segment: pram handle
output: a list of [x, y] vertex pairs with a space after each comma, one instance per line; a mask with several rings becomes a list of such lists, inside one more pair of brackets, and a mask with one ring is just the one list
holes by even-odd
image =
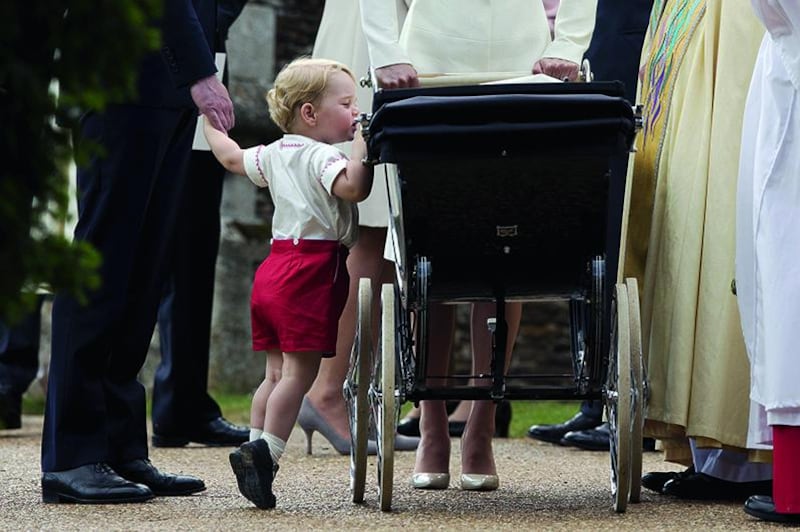
[[[420, 87], [439, 87], [473, 85], [502, 82], [514, 83], [549, 82], [558, 82], [559, 80], [543, 74], [534, 75], [528, 71], [517, 71], [513, 72], [485, 72], [463, 73], [420, 73], [418, 77]], [[592, 82], [593, 78], [589, 60], [585, 58], [580, 66], [578, 82]], [[360, 83], [362, 87], [372, 87], [374, 92], [380, 90], [377, 85], [374, 67], [370, 67], [368, 74], [365, 78], [361, 78]]]

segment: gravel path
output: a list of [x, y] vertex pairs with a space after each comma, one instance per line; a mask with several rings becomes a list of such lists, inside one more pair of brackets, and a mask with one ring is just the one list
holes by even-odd
[[[313, 456], [305, 455], [305, 435], [296, 429], [289, 441], [275, 488], [279, 508], [270, 512], [258, 510], [239, 494], [227, 460], [229, 449], [196, 447], [180, 449], [152, 449], [151, 459], [161, 470], [200, 475], [209, 487], [204, 493], [189, 497], [159, 498], [141, 505], [43, 505], [39, 487], [40, 417], [24, 417], [22, 430], [0, 432], [0, 530], [251, 530], [261, 528], [285, 530], [397, 530], [692, 530], [754, 530], [778, 528], [746, 516], [738, 503], [686, 503], [644, 491], [642, 504], [630, 505], [626, 514], [615, 514], [611, 508], [608, 453], [593, 453], [520, 439], [496, 440], [495, 453], [502, 486], [498, 491], [484, 493], [462, 492], [455, 487], [437, 492], [412, 490], [407, 482], [413, 469], [413, 453], [396, 453], [393, 511], [385, 514], [378, 509], [374, 456], [369, 459], [366, 504], [356, 505], [349, 501], [348, 457], [337, 455], [322, 437], [315, 433]], [[682, 469], [678, 466], [662, 463], [660, 453], [646, 453], [644, 471]], [[458, 473], [458, 439], [454, 439], [450, 471]]]

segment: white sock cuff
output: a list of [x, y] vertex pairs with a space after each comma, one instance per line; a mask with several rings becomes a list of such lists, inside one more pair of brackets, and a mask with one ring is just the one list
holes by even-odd
[[254, 428], [250, 428], [250, 430], [249, 441], [252, 442], [257, 440], [260, 439], [262, 434], [263, 434], [263, 430], [262, 429]]
[[265, 440], [268, 444], [273, 463], [277, 464], [281, 457], [285, 449], [286, 443], [285, 441], [272, 434], [267, 432], [262, 433], [261, 438]]

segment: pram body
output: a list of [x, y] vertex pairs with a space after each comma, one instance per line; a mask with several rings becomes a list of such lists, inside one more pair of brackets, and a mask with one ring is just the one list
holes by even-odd
[[[371, 405], [378, 429], [381, 509], [390, 509], [394, 432], [400, 402], [433, 399], [605, 399], [612, 428], [612, 490], [616, 510], [624, 511], [628, 499], [638, 501], [641, 464], [641, 410], [643, 385], [636, 282], [616, 283], [625, 177], [609, 173], [609, 158], [626, 154], [632, 147], [638, 119], [617, 82], [476, 85], [377, 91], [364, 132], [371, 162], [393, 164], [397, 170], [386, 175], [390, 207], [390, 241], [396, 267], [396, 283], [383, 286], [379, 353], [371, 354], [370, 285], [365, 279], [360, 286], [359, 324], [345, 392], [352, 411], [354, 500], [363, 499], [362, 463], [366, 462], [364, 418], [365, 402]], [[494, 300], [497, 310], [496, 321], [489, 325], [494, 334], [491, 375], [450, 376], [448, 386], [426, 386], [429, 305]], [[505, 301], [569, 300], [573, 374], [569, 375], [505, 375], [502, 361], [506, 346]], [[470, 385], [478, 376], [491, 383], [484, 386]]]

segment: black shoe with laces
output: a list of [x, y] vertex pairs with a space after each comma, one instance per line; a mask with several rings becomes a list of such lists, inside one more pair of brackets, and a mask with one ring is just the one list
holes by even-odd
[[182, 496], [204, 491], [206, 487], [203, 481], [196, 477], [184, 475], [178, 475], [160, 472], [148, 459], [138, 459], [127, 462], [113, 465], [113, 470], [122, 477], [130, 481], [145, 485], [157, 496]]
[[534, 425], [529, 428], [527, 435], [531, 438], [551, 443], [559, 443], [564, 436], [569, 432], [591, 429], [601, 424], [603, 420], [587, 416], [580, 412], [565, 422], [559, 424], [541, 425]]
[[147, 486], [129, 481], [119, 475], [105, 463], [96, 463], [82, 466], [69, 470], [43, 473], [41, 481], [43, 502], [50, 503], [112, 504], [117, 503], [136, 503], [148, 501], [154, 497], [154, 493]]

